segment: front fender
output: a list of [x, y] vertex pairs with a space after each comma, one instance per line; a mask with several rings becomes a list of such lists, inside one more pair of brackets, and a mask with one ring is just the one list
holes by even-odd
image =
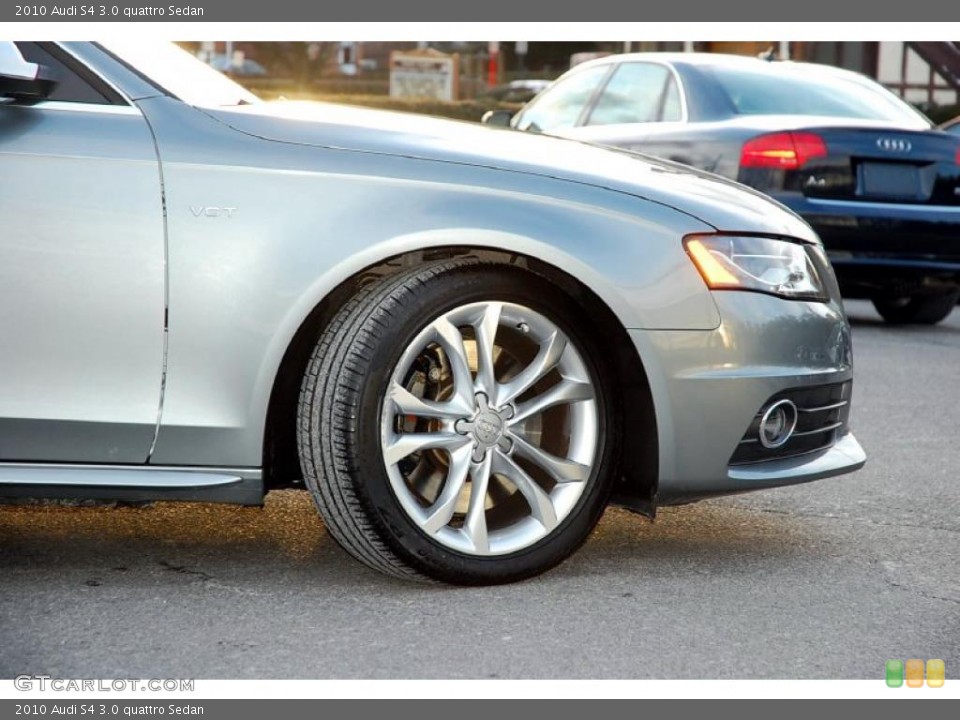
[[151, 462], [201, 465], [260, 466], [266, 412], [273, 383], [287, 347], [309, 314], [332, 290], [365, 269], [410, 251], [453, 246], [483, 248], [534, 257], [578, 279], [601, 298], [627, 329], [713, 329], [720, 318], [711, 296], [683, 250], [681, 239], [686, 233], [710, 231], [708, 225], [666, 206], [621, 193], [562, 180], [486, 168], [324, 148], [300, 147], [242, 136], [197, 113], [190, 134], [163, 122], [165, 114], [150, 119], [157, 135], [163, 169], [168, 228], [169, 330], [166, 384], [161, 427]]

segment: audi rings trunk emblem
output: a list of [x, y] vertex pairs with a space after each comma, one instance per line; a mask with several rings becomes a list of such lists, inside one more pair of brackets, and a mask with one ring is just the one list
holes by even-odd
[[876, 144], [879, 149], [890, 152], [909, 152], [912, 148], [912, 143], [907, 139], [882, 137], [877, 139]]

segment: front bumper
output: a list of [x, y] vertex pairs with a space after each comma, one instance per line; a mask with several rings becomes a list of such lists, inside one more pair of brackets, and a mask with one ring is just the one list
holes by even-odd
[[788, 301], [756, 293], [715, 291], [714, 295], [722, 320], [720, 327], [707, 331], [631, 331], [631, 337], [645, 365], [657, 416], [659, 455], [659, 475], [656, 502], [660, 505], [679, 504], [716, 496], [811, 481], [856, 470], [866, 462], [864, 452], [846, 425], [839, 429], [831, 446], [801, 455], [745, 464], [731, 464], [732, 457], [759, 410], [775, 395], [791, 390], [844, 383], [853, 378], [849, 327], [837, 300], [826, 303]]

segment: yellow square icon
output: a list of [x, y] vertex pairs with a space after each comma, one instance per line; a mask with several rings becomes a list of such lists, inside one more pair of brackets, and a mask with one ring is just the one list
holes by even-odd
[[906, 661], [906, 686], [913, 688], [918, 688], [923, 686], [924, 682], [924, 661], [919, 659], [910, 659]]
[[945, 680], [945, 664], [943, 660], [937, 659], [932, 659], [927, 661], [926, 668], [926, 673], [927, 685], [932, 688], [936, 688], [943, 687]]

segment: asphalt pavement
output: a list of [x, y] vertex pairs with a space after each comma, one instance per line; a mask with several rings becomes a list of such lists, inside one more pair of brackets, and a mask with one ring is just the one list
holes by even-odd
[[540, 578], [509, 586], [473, 589], [419, 586], [382, 577], [350, 559], [325, 533], [306, 492], [271, 492], [264, 508], [162, 504], [145, 507], [0, 507], [0, 678], [29, 673], [67, 677], [348, 678], [882, 678], [886, 659], [944, 659], [948, 678], [960, 675], [960, 311], [933, 329], [885, 327], [868, 303], [850, 302], [856, 369], [852, 424], [869, 457], [866, 468], [851, 476], [660, 511], [655, 524], [619, 509], [609, 510], [587, 545], [567, 563]]

